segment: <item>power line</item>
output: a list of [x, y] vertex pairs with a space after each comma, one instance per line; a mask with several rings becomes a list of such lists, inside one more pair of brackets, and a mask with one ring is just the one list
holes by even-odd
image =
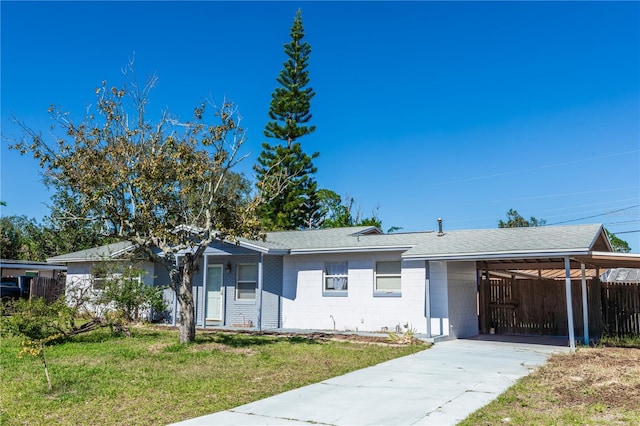
[[595, 215], [588, 216], [576, 219], [569, 220], [557, 222], [548, 225], [554, 225], [566, 223], [574, 222], [582, 220], [589, 219], [606, 215], [609, 215], [634, 208], [640, 206], [640, 204], [636, 204], [636, 205], [631, 206], [620, 209], [607, 211], [607, 212]]
[[640, 150], [637, 149], [628, 151], [608, 154], [600, 156], [596, 156], [567, 162], [550, 164], [526, 169], [520, 169], [504, 172], [488, 175], [472, 177], [428, 184], [430, 186], [459, 183], [505, 176], [526, 172], [542, 170], [555, 167], [572, 165], [590, 161], [613, 157], [622, 155], [626, 155], [640, 152]]
[[640, 222], [640, 219], [634, 219], [636, 220], [632, 220], [613, 222], [608, 222], [604, 224], [606, 225], [617, 225], [622, 224], [635, 223]]
[[640, 232], [640, 228], [639, 230], [625, 231], [613, 233], [613, 232], [610, 234], [619, 235], [617, 234], [622, 234], [633, 233]]

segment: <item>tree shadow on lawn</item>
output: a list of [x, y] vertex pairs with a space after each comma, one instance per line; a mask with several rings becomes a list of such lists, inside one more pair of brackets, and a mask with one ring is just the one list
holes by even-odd
[[282, 336], [284, 337], [261, 335], [256, 335], [240, 333], [223, 333], [217, 332], [197, 335], [195, 341], [196, 344], [211, 343], [217, 343], [236, 348], [274, 344], [282, 342], [287, 342], [297, 344], [320, 344], [312, 338], [304, 336]]

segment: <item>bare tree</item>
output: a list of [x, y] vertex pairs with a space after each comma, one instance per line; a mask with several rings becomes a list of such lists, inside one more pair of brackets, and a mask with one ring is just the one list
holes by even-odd
[[[246, 139], [236, 107], [226, 100], [218, 108], [206, 102], [195, 108], [193, 120], [183, 122], [164, 112], [152, 123], [147, 112], [150, 93], [158, 81], [154, 74], [142, 85], [138, 84], [131, 61], [125, 71], [126, 77], [123, 87], [109, 87], [105, 81], [95, 91], [97, 103], [80, 122], [75, 122], [68, 113], [53, 106], [48, 110], [62, 134], [49, 140], [16, 119], [24, 133], [22, 139], [13, 141], [12, 147], [39, 160], [47, 182], [74, 195], [80, 205], [80, 216], [72, 218], [99, 223], [103, 235], [132, 242], [151, 259], [164, 265], [169, 272], [180, 305], [179, 340], [184, 343], [195, 339], [193, 280], [197, 264], [207, 246], [215, 240], [232, 239], [242, 236], [252, 238], [260, 237], [258, 220], [255, 213], [261, 201], [257, 198], [251, 198], [237, 185], [238, 175], [231, 170], [245, 157], [239, 152]], [[213, 106], [213, 115], [207, 112]]]

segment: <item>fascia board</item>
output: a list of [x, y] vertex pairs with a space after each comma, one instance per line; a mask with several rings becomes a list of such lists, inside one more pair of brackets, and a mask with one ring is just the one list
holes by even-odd
[[288, 254], [290, 250], [286, 249], [274, 249], [250, 243], [244, 241], [240, 241], [239, 245], [244, 248], [255, 251], [265, 254]]
[[532, 251], [510, 252], [476, 253], [471, 253], [423, 255], [403, 255], [402, 259], [423, 260], [472, 260], [495, 259], [531, 258], [554, 258], [572, 256], [583, 256], [591, 253], [587, 250], [566, 249], [568, 250], [559, 250], [547, 252]]
[[129, 246], [120, 250], [111, 253], [110, 257], [111, 259], [115, 259], [121, 255], [127, 253], [129, 253], [135, 250], [137, 246], [136, 245], [132, 245], [130, 246]]
[[414, 246], [371, 246], [369, 247], [349, 247], [327, 248], [301, 249], [292, 249], [290, 252], [291, 255], [318, 254], [331, 254], [342, 253], [365, 252], [398, 251], [405, 251], [412, 248]]
[[29, 264], [7, 263], [3, 263], [1, 268], [10, 269], [20, 269], [49, 270], [65, 270], [68, 268], [64, 265], [59, 263], [41, 264]]
[[107, 258], [99, 257], [85, 257], [83, 258], [72, 258], [61, 260], [56, 260], [55, 262], [59, 263], [61, 262], [65, 264], [72, 263], [79, 263], [94, 262], [98, 262], [108, 260], [116, 260], [112, 257]]
[[629, 259], [633, 260], [640, 259], [640, 253], [630, 253], [610, 252], [594, 251], [590, 253], [592, 258], [617, 259], [615, 258], [624, 259]]

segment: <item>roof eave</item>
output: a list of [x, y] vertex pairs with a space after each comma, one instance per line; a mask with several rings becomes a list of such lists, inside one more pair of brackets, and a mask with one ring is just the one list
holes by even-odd
[[289, 253], [289, 249], [283, 248], [270, 248], [246, 241], [239, 241], [239, 246], [250, 250], [259, 252], [263, 254], [278, 255], [283, 255]]
[[66, 270], [67, 267], [65, 265], [58, 263], [50, 263], [46, 264], [40, 263], [13, 263], [7, 262], [2, 264], [2, 267], [6, 269], [26, 269], [49, 270]]
[[293, 255], [320, 254], [326, 254], [347, 253], [360, 252], [405, 251], [412, 248], [414, 246], [369, 246], [365, 247], [344, 247], [324, 248], [302, 249], [291, 249], [290, 254]]
[[513, 259], [556, 258], [587, 255], [590, 253], [588, 249], [566, 249], [568, 250], [540, 251], [499, 252], [485, 253], [469, 253], [447, 254], [421, 255], [422, 254], [410, 255], [403, 255], [402, 259], [421, 260], [444, 261], [467, 260], [476, 260]]

